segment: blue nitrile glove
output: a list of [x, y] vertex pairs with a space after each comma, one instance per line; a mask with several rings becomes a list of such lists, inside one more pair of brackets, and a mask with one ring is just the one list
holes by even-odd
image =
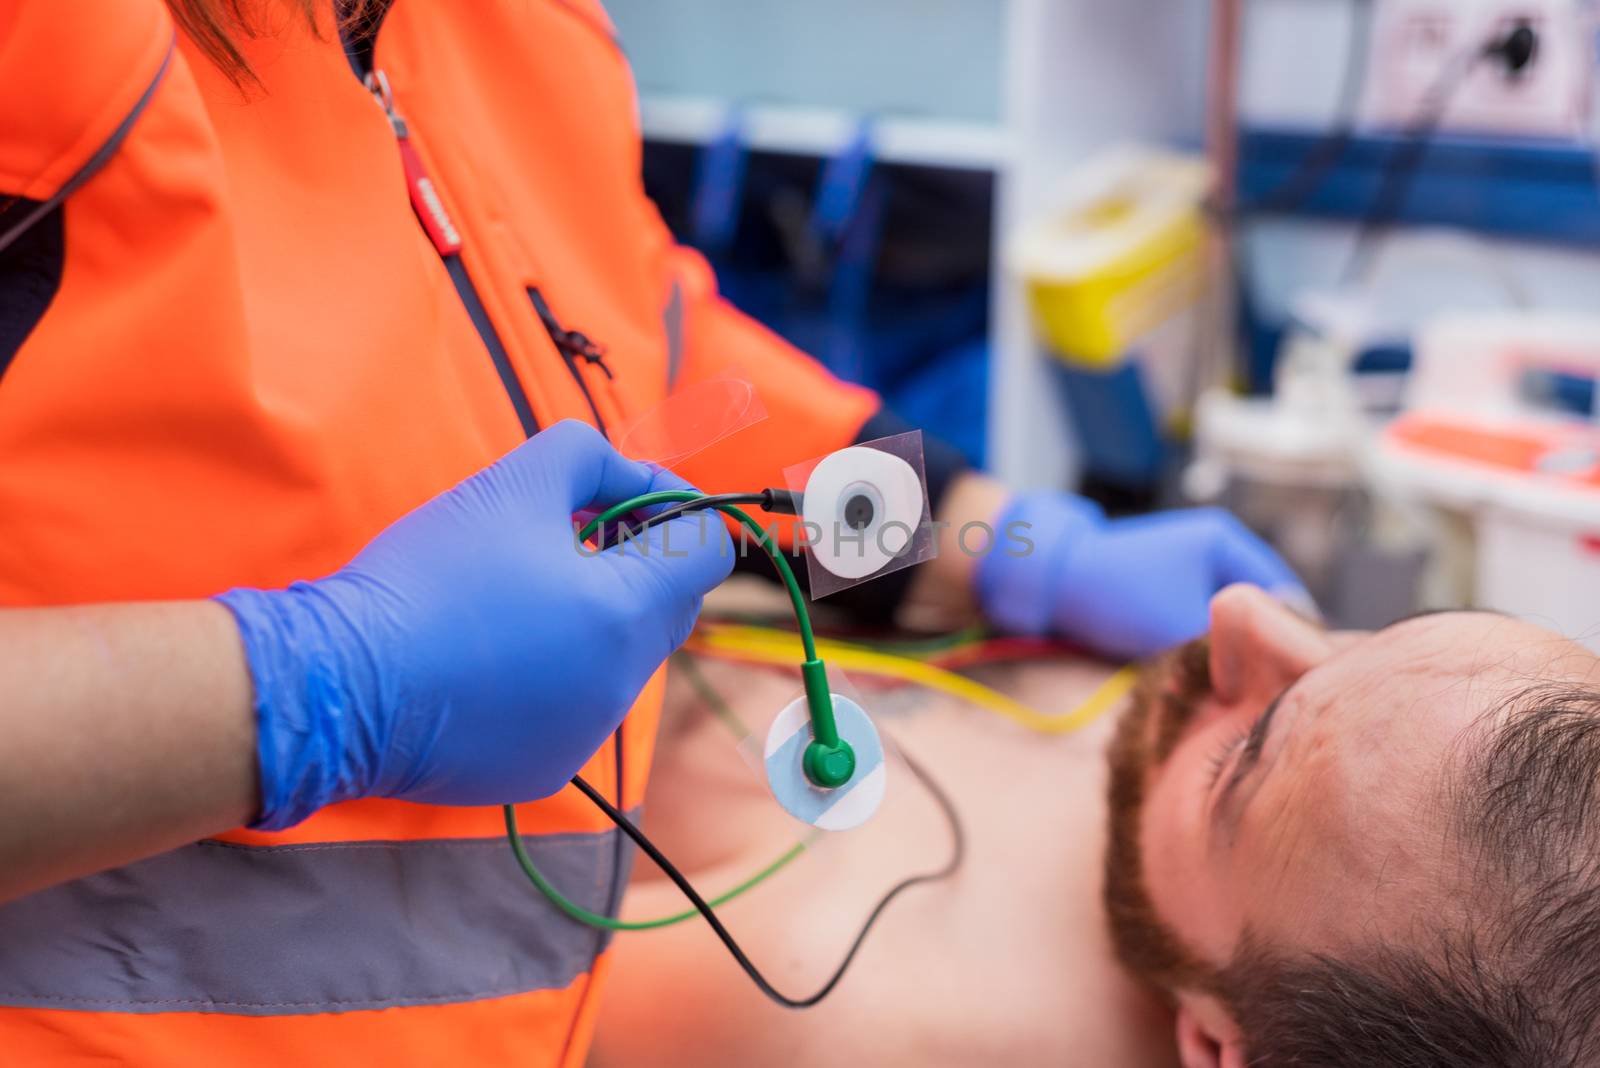
[[994, 548], [979, 561], [976, 580], [979, 601], [989, 619], [1004, 630], [1025, 635], [1063, 637], [1117, 657], [1144, 657], [1205, 633], [1208, 627], [1210, 598], [1228, 584], [1251, 583], [1288, 598], [1310, 602], [1300, 582], [1274, 551], [1226, 510], [1205, 508], [1110, 520], [1090, 501], [1064, 493], [1033, 493], [1016, 496], [1002, 512]]
[[333, 576], [279, 590], [235, 589], [218, 598], [237, 618], [255, 688], [262, 806], [256, 827], [282, 829], [335, 801], [375, 795], [462, 806], [525, 801], [557, 792], [604, 743], [656, 668], [689, 635], [705, 593], [728, 577], [734, 556], [723, 524], [688, 516], [650, 530], [649, 537], [596, 553], [576, 543], [572, 515], [654, 490], [685, 487], [677, 477], [622, 458], [595, 430], [566, 421], [547, 429], [496, 463], [395, 522]]

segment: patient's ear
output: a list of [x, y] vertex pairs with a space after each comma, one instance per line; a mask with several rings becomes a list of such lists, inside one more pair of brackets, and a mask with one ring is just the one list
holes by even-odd
[[1180, 995], [1175, 1026], [1180, 1063], [1185, 1068], [1247, 1068], [1243, 1041], [1236, 1024], [1229, 1013], [1213, 998]]

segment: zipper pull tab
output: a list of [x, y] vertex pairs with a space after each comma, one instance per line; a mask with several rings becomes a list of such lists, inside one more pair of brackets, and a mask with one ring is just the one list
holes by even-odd
[[598, 366], [609, 379], [614, 380], [614, 374], [605, 361], [606, 348], [593, 341], [580, 331], [566, 329], [557, 317], [537, 287], [529, 286], [526, 291], [536, 311], [557, 349], [568, 359], [581, 358], [591, 365]]
[[449, 256], [460, 252], [462, 245], [461, 237], [425, 167], [420, 155], [410, 141], [409, 128], [395, 106], [391, 86], [383, 70], [372, 70], [365, 75], [364, 84], [384, 111], [397, 140], [411, 204], [426, 233], [441, 256]]
[[605, 361], [606, 349], [593, 341], [580, 331], [573, 330], [566, 333], [566, 342], [573, 354], [582, 358], [589, 364], [599, 367], [608, 379], [614, 379], [613, 372]]

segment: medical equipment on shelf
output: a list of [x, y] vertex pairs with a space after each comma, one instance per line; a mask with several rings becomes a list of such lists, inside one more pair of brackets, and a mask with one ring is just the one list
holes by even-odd
[[1251, 398], [1220, 388], [1205, 391], [1196, 408], [1193, 461], [1184, 473], [1183, 487], [1190, 501], [1226, 506], [1281, 551], [1320, 605], [1333, 610], [1341, 556], [1352, 539], [1361, 481], [1360, 457], [1373, 431], [1357, 391], [1352, 369], [1365, 337], [1357, 313], [1322, 302], [1299, 310], [1275, 366], [1273, 394]]
[[1375, 490], [1400, 507], [1421, 505], [1470, 534], [1470, 558], [1456, 587], [1435, 590], [1436, 599], [1455, 600], [1540, 619], [1594, 648], [1600, 648], [1600, 426], [1592, 418], [1596, 381], [1600, 376], [1600, 318], [1508, 313], [1441, 317], [1420, 333], [1404, 412], [1382, 433], [1366, 467]]
[[1211, 171], [1203, 160], [1146, 147], [1122, 146], [1097, 157], [1068, 176], [1053, 212], [1027, 225], [1013, 238], [1006, 257], [1008, 268], [1023, 281], [1037, 334], [1065, 367], [1067, 397], [1089, 474], [1133, 486], [1154, 482], [1166, 455], [1166, 440], [1183, 425], [1198, 390], [1221, 378], [1221, 347], [1208, 345], [1207, 259], [1212, 249], [1203, 205], [1212, 185]]

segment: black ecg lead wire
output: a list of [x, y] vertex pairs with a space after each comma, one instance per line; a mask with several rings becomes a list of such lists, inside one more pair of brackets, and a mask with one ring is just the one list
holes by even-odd
[[966, 848], [965, 831], [952, 801], [926, 770], [902, 750], [901, 757], [915, 776], [934, 798], [946, 819], [952, 838], [952, 854], [950, 860], [938, 870], [908, 877], [891, 888], [873, 907], [839, 965], [819, 990], [806, 998], [793, 998], [777, 990], [752, 962], [709, 905], [688, 880], [632, 821], [579, 775], [570, 781], [587, 797], [664, 872], [692, 904], [754, 984], [772, 1001], [787, 1008], [804, 1009], [818, 1004], [832, 992], [845, 975], [872, 929], [892, 901], [904, 892], [916, 886], [948, 879], [958, 871], [964, 861]]

